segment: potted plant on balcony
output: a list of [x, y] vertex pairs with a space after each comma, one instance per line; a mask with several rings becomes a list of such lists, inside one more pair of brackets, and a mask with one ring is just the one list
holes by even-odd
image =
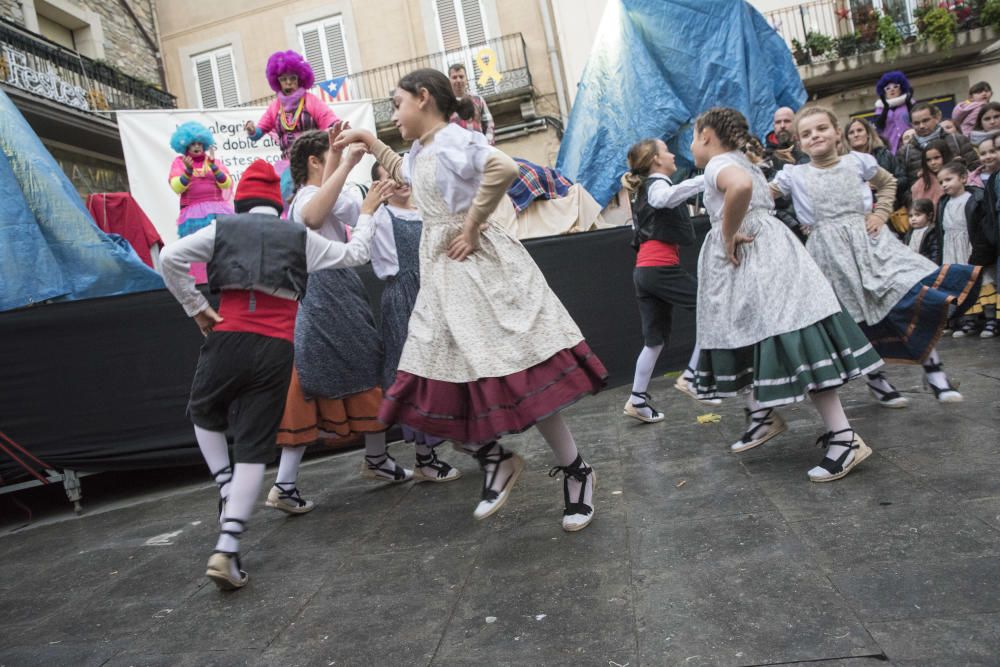
[[878, 20], [877, 28], [879, 40], [889, 59], [894, 59], [898, 54], [903, 42], [901, 34], [895, 21], [892, 16], [886, 15], [882, 15]]
[[986, 0], [979, 6], [979, 23], [984, 27], [991, 27], [995, 30], [1000, 31], [1000, 0]]
[[807, 65], [810, 61], [810, 56], [805, 46], [795, 38], [792, 38], [792, 51], [793, 57], [797, 65]]
[[877, 9], [871, 6], [858, 8], [855, 14], [854, 19], [854, 24], [858, 34], [861, 49], [866, 51], [878, 48], [879, 38], [879, 24], [880, 14]]
[[828, 53], [832, 52], [834, 48], [834, 39], [828, 36], [814, 31], [809, 31], [806, 36], [806, 45], [812, 57], [818, 58], [823, 56]]
[[939, 49], [945, 52], [949, 52], [956, 40], [958, 25], [957, 19], [947, 8], [939, 6], [934, 7], [924, 6], [916, 11], [916, 21], [918, 32], [922, 40], [932, 42]]
[[834, 48], [838, 57], [843, 58], [855, 55], [859, 52], [860, 36], [856, 31], [848, 34], [840, 36], [834, 40]]

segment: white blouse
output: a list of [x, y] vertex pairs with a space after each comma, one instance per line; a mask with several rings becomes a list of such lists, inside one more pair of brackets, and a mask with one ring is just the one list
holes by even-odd
[[[805, 226], [815, 224], [811, 200], [806, 184], [808, 170], [821, 170], [811, 164], [789, 164], [776, 174], [773, 182], [780, 190], [784, 196], [791, 196], [798, 221]], [[839, 158], [843, 161], [848, 161], [858, 174], [857, 194], [857, 211], [864, 214], [871, 213], [874, 201], [873, 193], [868, 182], [877, 173], [879, 166], [873, 155], [853, 151]]]
[[[374, 272], [379, 279], [384, 280], [397, 274], [399, 270], [398, 257], [393, 228], [392, 219], [387, 210], [391, 207], [387, 204], [380, 207], [373, 216], [373, 223], [375, 228], [371, 254], [371, 261]], [[405, 209], [392, 206], [392, 213], [397, 217], [405, 220], [418, 221], [422, 219], [419, 209]]]
[[414, 141], [409, 152], [403, 157], [402, 174], [405, 182], [412, 182], [412, 168], [416, 156], [422, 152], [435, 155], [439, 163], [435, 179], [437, 187], [443, 199], [454, 214], [463, 213], [469, 209], [478, 191], [487, 159], [493, 151], [498, 150], [488, 144], [486, 137], [480, 132], [467, 130], [455, 124], [451, 123], [436, 132], [431, 143], [425, 147], [419, 140]]
[[[345, 186], [320, 228], [315, 231], [325, 238], [335, 241], [346, 242], [347, 237], [346, 227], [354, 227], [357, 223], [360, 215], [361, 199], [356, 191]], [[301, 212], [306, 205], [319, 191], [320, 187], [312, 185], [305, 185], [298, 191], [293, 200], [289, 213], [288, 218], [303, 225]]]

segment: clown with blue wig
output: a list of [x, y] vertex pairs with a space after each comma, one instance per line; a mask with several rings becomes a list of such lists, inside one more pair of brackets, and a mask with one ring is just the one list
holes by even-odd
[[[234, 210], [230, 201], [233, 181], [225, 165], [213, 156], [214, 138], [210, 130], [198, 122], [191, 121], [178, 125], [171, 137], [170, 146], [178, 155], [171, 165], [168, 179], [171, 187], [180, 197], [180, 212], [177, 220], [179, 237], [185, 237], [207, 226], [219, 215], [233, 214]], [[208, 282], [204, 264], [193, 264], [192, 273], [198, 283]]]

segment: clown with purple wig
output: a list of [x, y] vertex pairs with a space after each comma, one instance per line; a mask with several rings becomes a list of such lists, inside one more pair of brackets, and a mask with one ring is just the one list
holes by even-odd
[[335, 113], [319, 98], [308, 92], [314, 85], [315, 79], [311, 65], [297, 52], [290, 50], [274, 53], [269, 57], [266, 68], [266, 76], [271, 89], [275, 91], [277, 97], [267, 108], [256, 124], [252, 121], [246, 122], [245, 129], [250, 139], [255, 142], [266, 134], [273, 134], [281, 151], [281, 160], [275, 164], [275, 169], [282, 177], [282, 192], [286, 197], [286, 180], [290, 186], [290, 179], [283, 173], [287, 170], [289, 152], [296, 138], [305, 131], [318, 129], [325, 130], [332, 126], [338, 119]]
[[[179, 237], [184, 237], [194, 233], [213, 222], [218, 215], [231, 215], [234, 211], [231, 203], [233, 180], [224, 164], [214, 156], [213, 148], [215, 141], [212, 133], [206, 126], [194, 121], [189, 121], [178, 126], [170, 138], [170, 146], [178, 155], [171, 165], [168, 180], [171, 187], [180, 197], [180, 211], [177, 221]], [[191, 272], [198, 284], [207, 282], [206, 267], [205, 263], [192, 263]]]
[[874, 114], [875, 126], [893, 154], [897, 151], [903, 133], [911, 127], [910, 118], [910, 111], [914, 104], [912, 87], [906, 76], [900, 71], [889, 71], [882, 75], [876, 85], [876, 89], [879, 99], [875, 105]]

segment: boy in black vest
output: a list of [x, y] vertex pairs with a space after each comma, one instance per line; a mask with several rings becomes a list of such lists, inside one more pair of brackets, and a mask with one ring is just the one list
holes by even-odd
[[[371, 214], [390, 192], [376, 184], [366, 200], [355, 232], [349, 243], [330, 241], [303, 227], [277, 218], [283, 209], [279, 178], [269, 163], [258, 159], [244, 172], [236, 191], [234, 216], [221, 216], [207, 227], [166, 247], [161, 255], [161, 269], [168, 288], [207, 337], [199, 356], [188, 407], [199, 447], [220, 490], [219, 513], [221, 533], [205, 573], [222, 591], [242, 588], [249, 579], [239, 560], [239, 540], [261, 489], [266, 464], [276, 457], [275, 435], [282, 415], [293, 363], [293, 333], [298, 301], [306, 291], [307, 273], [327, 268], [356, 266], [368, 262], [372, 233]], [[208, 262], [209, 290], [222, 293], [218, 313], [195, 287], [189, 272], [191, 262]], [[225, 431], [232, 430], [235, 465], [231, 465]], [[230, 421], [229, 408], [238, 401], [239, 410]]]

